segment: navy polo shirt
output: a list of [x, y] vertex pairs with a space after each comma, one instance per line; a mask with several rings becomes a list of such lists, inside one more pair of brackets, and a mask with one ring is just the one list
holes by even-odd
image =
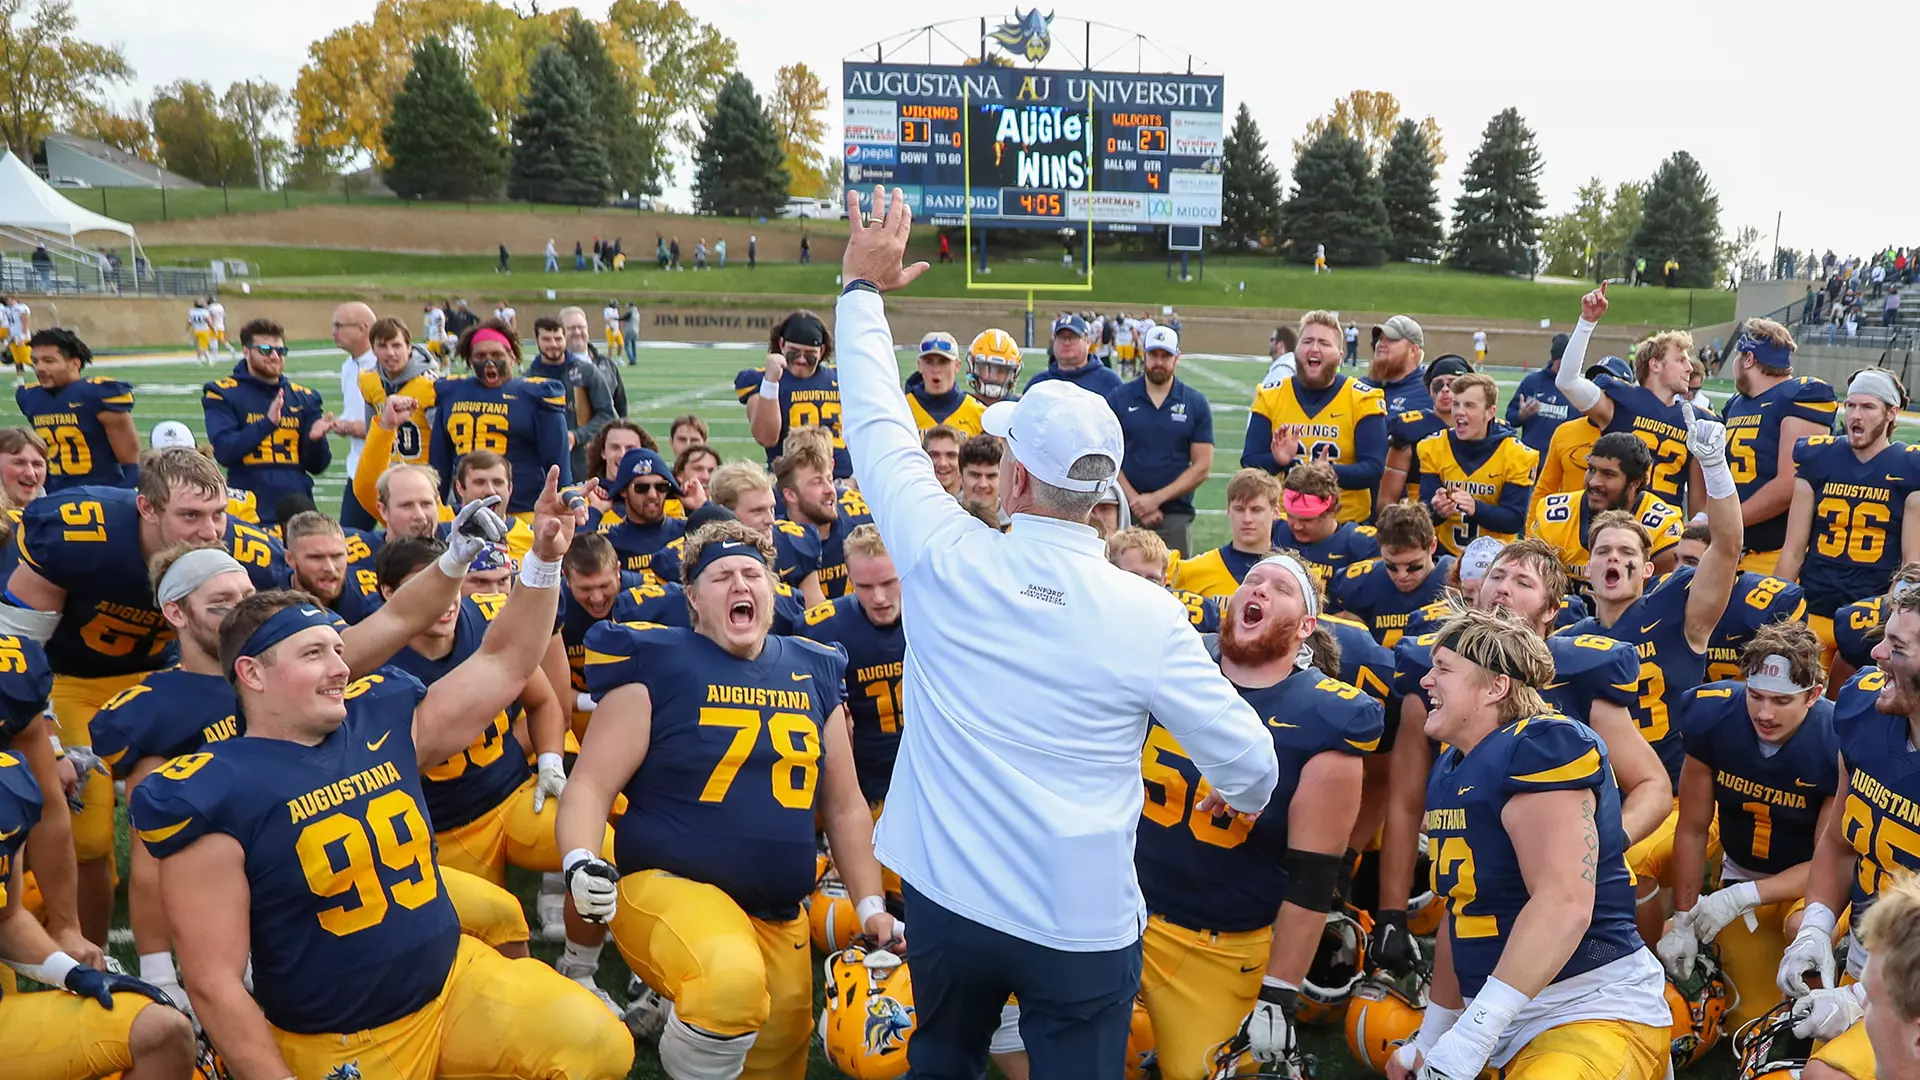
[[[1148, 392], [1145, 376], [1130, 381], [1108, 395], [1108, 401], [1119, 420], [1124, 435], [1124, 459], [1121, 472], [1136, 492], [1153, 492], [1175, 481], [1191, 464], [1191, 447], [1193, 443], [1214, 444], [1214, 432], [1210, 405], [1203, 394], [1175, 377], [1163, 402], [1156, 408]], [[1163, 510], [1193, 511], [1191, 494], [1164, 503]]]
[[[1525, 445], [1543, 454], [1548, 450], [1554, 432], [1560, 425], [1578, 414], [1554, 384], [1554, 371], [1544, 368], [1529, 372], [1521, 381], [1510, 397], [1506, 415], [1509, 426], [1517, 428]], [[1519, 417], [1520, 400], [1524, 395], [1538, 399], [1540, 408], [1531, 419], [1522, 422]]]

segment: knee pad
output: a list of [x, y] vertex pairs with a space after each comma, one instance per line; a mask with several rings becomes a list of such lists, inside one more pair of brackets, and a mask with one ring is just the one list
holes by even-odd
[[658, 1045], [659, 1058], [664, 1069], [673, 1080], [736, 1080], [743, 1068], [745, 1060], [757, 1036], [756, 1032], [730, 1037], [717, 1036], [689, 1026], [670, 1008]]

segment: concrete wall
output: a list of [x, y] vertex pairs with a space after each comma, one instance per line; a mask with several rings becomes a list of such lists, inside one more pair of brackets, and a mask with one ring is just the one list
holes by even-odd
[[[71, 328], [96, 349], [121, 349], [139, 346], [191, 348], [185, 320], [191, 303], [185, 298], [153, 299], [145, 298], [29, 297], [35, 327], [58, 325]], [[224, 294], [221, 299], [227, 310], [227, 323], [230, 334], [254, 317], [268, 317], [283, 323], [293, 339], [330, 338], [333, 301], [257, 301], [240, 294]]]

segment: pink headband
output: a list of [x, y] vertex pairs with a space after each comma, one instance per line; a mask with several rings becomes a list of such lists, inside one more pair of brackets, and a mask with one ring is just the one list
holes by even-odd
[[513, 343], [507, 335], [496, 329], [490, 328], [483, 328], [475, 332], [470, 340], [469, 348], [487, 341], [495, 341], [512, 351]]
[[1289, 518], [1311, 519], [1321, 516], [1334, 506], [1335, 501], [1332, 497], [1318, 496], [1287, 489], [1282, 496], [1282, 505]]

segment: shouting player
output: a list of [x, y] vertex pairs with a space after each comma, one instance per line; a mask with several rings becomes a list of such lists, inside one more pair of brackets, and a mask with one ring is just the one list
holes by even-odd
[[1457, 376], [1452, 383], [1452, 428], [1423, 438], [1415, 449], [1420, 463], [1420, 501], [1430, 506], [1439, 526], [1438, 537], [1441, 548], [1458, 557], [1478, 535], [1511, 541], [1524, 525], [1539, 456], [1508, 428], [1491, 429], [1497, 403], [1497, 386], [1491, 377], [1475, 373]]
[[949, 426], [969, 437], [981, 434], [979, 417], [986, 403], [958, 386], [959, 354], [957, 340], [948, 331], [934, 330], [924, 335], [920, 345], [916, 372], [907, 378], [904, 389], [917, 424], [922, 431], [941, 425]]
[[832, 437], [835, 479], [850, 478], [852, 470], [840, 426], [841, 406], [837, 371], [830, 365], [833, 355], [833, 337], [819, 317], [810, 311], [796, 310], [771, 330], [765, 367], [739, 371], [734, 384], [737, 397], [745, 406], [752, 436], [765, 450], [769, 468], [781, 453], [788, 433], [796, 428], [817, 424]]
[[472, 374], [443, 377], [435, 386], [437, 409], [430, 435], [429, 461], [441, 477], [443, 491], [453, 483], [456, 468], [463, 457], [478, 450], [502, 455], [510, 470], [512, 495], [506, 506], [507, 512], [525, 521], [531, 512], [548, 468], [558, 465], [563, 484], [571, 484], [565, 388], [554, 381], [521, 379], [514, 374], [520, 362], [520, 344], [507, 327], [497, 320], [486, 320], [463, 335], [457, 348], [458, 357], [467, 362]]
[[843, 493], [836, 492], [832, 476], [831, 436], [819, 427], [796, 428], [787, 438], [783, 455], [773, 464], [774, 479], [791, 524], [816, 533], [820, 547], [818, 570], [820, 591], [827, 600], [840, 597], [847, 591], [847, 569], [844, 547], [849, 532], [858, 525], [871, 520], [863, 498], [855, 488]]
[[1334, 468], [1323, 461], [1297, 463], [1286, 475], [1282, 485], [1281, 503], [1286, 515], [1271, 525], [1271, 548], [1295, 550], [1308, 566], [1323, 589], [1355, 563], [1376, 557], [1380, 550], [1374, 527], [1339, 519], [1340, 490]]
[[1387, 1068], [1389, 1079], [1475, 1077], [1490, 1064], [1511, 1080], [1604, 1076], [1625, 1080], [1657, 1080], [1668, 1072], [1671, 1019], [1660, 967], [1635, 934], [1633, 878], [1626, 866], [1620, 796], [1610, 774], [1607, 744], [1585, 725], [1552, 713], [1538, 691], [1557, 677], [1546, 644], [1512, 616], [1469, 610], [1447, 621], [1432, 648], [1432, 669], [1421, 681], [1434, 703], [1423, 732], [1444, 745], [1428, 782], [1424, 826], [1432, 849], [1434, 889], [1449, 906], [1437, 938], [1430, 999], [1416, 1038], [1396, 1051]]
[[1241, 464], [1277, 474], [1290, 469], [1296, 461], [1326, 461], [1333, 465], [1342, 491], [1338, 516], [1340, 521], [1365, 522], [1373, 516], [1373, 494], [1382, 478], [1386, 448], [1384, 405], [1381, 391], [1340, 373], [1344, 330], [1331, 312], [1312, 310], [1302, 317], [1296, 351], [1299, 373], [1257, 393], [1251, 407]]
[[335, 619], [301, 593], [267, 592], [240, 601], [221, 622], [220, 657], [246, 723], [246, 734], [169, 761], [133, 791], [133, 818], [141, 841], [160, 862], [160, 891], [194, 1009], [230, 1069], [241, 1076], [373, 1078], [484, 1075], [542, 1080], [560, 1076], [614, 1080], [632, 1066], [632, 1038], [591, 994], [535, 960], [510, 960], [463, 933], [439, 876], [421, 771], [462, 752], [534, 676], [555, 616], [560, 566], [576, 523], [559, 495], [559, 469], [553, 469], [536, 504], [536, 542], [517, 587], [477, 653], [430, 689], [395, 667], [352, 682]]
[[1726, 402], [1724, 413], [1729, 433], [1729, 461], [1741, 495], [1747, 551], [1740, 569], [1766, 575], [1774, 574], [1779, 552], [1784, 543], [1795, 486], [1794, 450], [1800, 440], [1831, 433], [1837, 408], [1833, 388], [1822, 379], [1794, 376], [1792, 355], [1797, 345], [1787, 328], [1769, 319], [1749, 319], [1734, 344], [1736, 394]]
[[85, 484], [130, 487], [137, 481], [140, 437], [133, 420], [134, 396], [128, 383], [102, 376], [81, 377], [92, 358], [91, 350], [75, 333], [62, 327], [38, 330], [29, 342], [38, 386], [16, 388], [15, 396], [20, 411], [49, 449], [45, 490], [54, 491]]
[[[588, 684], [601, 703], [562, 803], [560, 829], [570, 891], [584, 916], [610, 923], [627, 964], [655, 991], [672, 1000], [658, 1048], [665, 1071], [677, 1077], [798, 1077], [803, 1071], [811, 1035], [812, 973], [808, 921], [800, 907], [815, 882], [815, 814], [820, 814], [839, 873], [855, 897], [863, 930], [883, 944], [896, 936], [871, 846], [872, 818], [856, 777], [842, 694], [846, 660], [840, 653], [802, 638], [771, 635], [773, 549], [765, 533], [741, 523], [703, 525], [687, 539], [686, 582], [692, 629], [603, 624], [588, 632]], [[617, 793], [630, 801], [616, 828], [615, 866], [594, 855]]]
[[1665, 331], [1641, 343], [1635, 351], [1633, 382], [1603, 375], [1597, 382], [1581, 373], [1588, 341], [1608, 308], [1605, 283], [1582, 298], [1582, 311], [1554, 384], [1600, 433], [1631, 432], [1647, 444], [1654, 460], [1647, 486], [1651, 493], [1685, 512], [1688, 501], [1701, 502], [1692, 485], [1700, 478], [1688, 455], [1691, 415], [1685, 400], [1691, 376], [1692, 337], [1684, 331]]
[[1680, 511], [1645, 490], [1647, 475], [1652, 466], [1652, 456], [1641, 439], [1624, 431], [1603, 435], [1592, 444], [1587, 456], [1585, 493], [1557, 492], [1534, 500], [1526, 535], [1542, 537], [1555, 547], [1570, 570], [1571, 584], [1583, 599], [1592, 600], [1592, 589], [1587, 577], [1588, 543], [1595, 516], [1611, 511], [1627, 512], [1645, 528], [1652, 539], [1652, 559], [1655, 575], [1663, 575], [1677, 566], [1677, 550], [1685, 522]]

